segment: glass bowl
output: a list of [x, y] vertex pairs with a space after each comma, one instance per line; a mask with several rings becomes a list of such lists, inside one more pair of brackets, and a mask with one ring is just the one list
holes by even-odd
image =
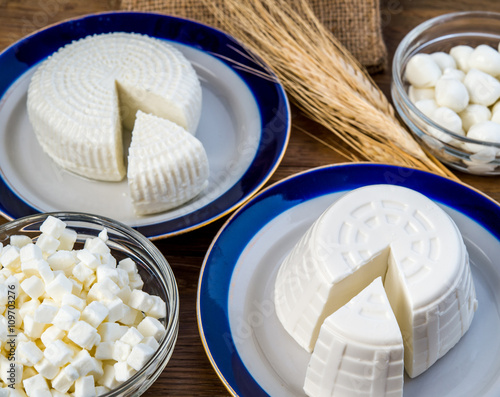
[[165, 326], [166, 331], [164, 335], [159, 341], [159, 348], [143, 368], [118, 387], [100, 396], [113, 397], [124, 396], [128, 397], [139, 396], [145, 392], [159, 376], [166, 366], [173, 352], [177, 338], [179, 319], [179, 296], [176, 281], [170, 265], [153, 243], [141, 234], [129, 227], [123, 224], [108, 218], [83, 213], [69, 212], [54, 212], [28, 216], [0, 225], [0, 243], [4, 245], [9, 244], [10, 235], [27, 235], [34, 241], [41, 233], [39, 229], [44, 220], [51, 215], [65, 222], [67, 227], [77, 232], [77, 240], [73, 249], [81, 249], [86, 239], [96, 237], [106, 227], [108, 234], [107, 244], [117, 261], [129, 257], [136, 263], [138, 271], [144, 282], [143, 290], [152, 295], [160, 296], [166, 303], [167, 312], [166, 317], [158, 320]]
[[406, 67], [410, 58], [417, 53], [431, 53], [441, 51], [448, 53], [451, 48], [458, 45], [467, 45], [475, 47], [481, 44], [487, 44], [497, 49], [500, 42], [500, 13], [476, 11], [444, 14], [429, 20], [419, 25], [409, 32], [400, 43], [394, 55], [391, 94], [396, 109], [403, 121], [421, 144], [438, 159], [445, 164], [455, 169], [472, 174], [487, 175], [500, 175], [500, 144], [473, 139], [457, 134], [437, 124], [418, 109], [409, 98], [408, 91], [409, 85], [404, 78]]

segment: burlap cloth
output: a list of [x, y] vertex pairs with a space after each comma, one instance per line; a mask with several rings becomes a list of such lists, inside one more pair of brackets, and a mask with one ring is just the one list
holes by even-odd
[[[335, 35], [338, 39], [358, 60], [371, 74], [382, 70], [386, 67], [387, 51], [383, 39], [381, 29], [380, 5], [378, 0], [309, 0], [314, 11], [318, 17]], [[199, 0], [122, 0], [121, 5], [122, 9], [127, 10], [158, 12], [193, 19], [212, 26], [218, 26], [213, 16], [201, 5]]]

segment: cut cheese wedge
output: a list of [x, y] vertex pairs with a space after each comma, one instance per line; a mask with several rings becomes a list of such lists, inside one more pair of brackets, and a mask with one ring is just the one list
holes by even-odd
[[27, 104], [28, 115], [39, 143], [47, 154], [60, 166], [77, 174], [93, 179], [108, 181], [119, 181], [125, 176], [125, 170], [122, 143], [122, 126], [132, 130], [137, 109], [174, 121], [193, 134], [196, 130], [201, 112], [201, 86], [195, 71], [183, 54], [165, 41], [143, 35], [128, 33], [111, 33], [90, 36], [71, 43], [60, 49], [43, 62], [34, 73], [29, 86]]
[[423, 195], [413, 190], [392, 185], [371, 185], [348, 192], [329, 207], [308, 230], [281, 264], [275, 284], [275, 305], [278, 318], [289, 334], [306, 350], [312, 351], [324, 320], [354, 297], [377, 277], [382, 277], [388, 297], [402, 333], [404, 342], [405, 368], [410, 377], [414, 377], [422, 373], [454, 346], [469, 328], [477, 305], [474, 286], [470, 271], [468, 254], [460, 233], [453, 221], [439, 206]]
[[179, 206], [198, 195], [208, 185], [209, 168], [208, 159], [204, 147], [198, 139], [177, 124], [150, 114], [138, 111], [128, 155], [128, 169], [127, 176], [131, 198], [136, 212], [141, 215], [159, 212]]
[[397, 322], [387, 297], [380, 277], [378, 277], [355, 297], [325, 320], [321, 327], [317, 341], [307, 369], [304, 391], [308, 396], [321, 397], [382, 397], [401, 397], [403, 393], [404, 367], [403, 339]]

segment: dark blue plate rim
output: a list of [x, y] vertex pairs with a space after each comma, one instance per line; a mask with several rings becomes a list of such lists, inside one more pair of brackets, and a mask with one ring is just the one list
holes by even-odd
[[[145, 12], [114, 11], [87, 15], [68, 20], [49, 26], [19, 40], [0, 53], [0, 69], [2, 73], [0, 80], [0, 101], [8, 89], [22, 74], [65, 44], [88, 35], [118, 31], [141, 33], [178, 42], [215, 56], [235, 72], [248, 86], [255, 98], [262, 120], [261, 136], [256, 155], [247, 171], [232, 187], [221, 196], [205, 206], [193, 212], [174, 219], [132, 227], [151, 239], [167, 237], [190, 231], [206, 225], [222, 217], [241, 205], [256, 193], [270, 178], [283, 158], [289, 140], [291, 125], [289, 103], [284, 89], [265, 64], [247, 50], [235, 39], [222, 31], [192, 20], [155, 13]], [[40, 212], [17, 195], [0, 176], [0, 214], [10, 220]], [[259, 77], [258, 71], [269, 75], [270, 79]], [[244, 71], [242, 65], [258, 72]]]
[[404, 186], [420, 192], [434, 201], [455, 209], [475, 221], [488, 231], [500, 242], [500, 204], [480, 191], [464, 183], [424, 171], [384, 164], [362, 163], [348, 163], [319, 167], [295, 174], [264, 189], [233, 213], [221, 228], [209, 247], [200, 271], [197, 298], [197, 319], [200, 336], [207, 355], [218, 376], [233, 396], [268, 396], [245, 366], [235, 347], [229, 324], [228, 308], [230, 283], [233, 271], [240, 255], [250, 240], [271, 220], [287, 210], [302, 203], [327, 194], [346, 191], [372, 184], [390, 184]]

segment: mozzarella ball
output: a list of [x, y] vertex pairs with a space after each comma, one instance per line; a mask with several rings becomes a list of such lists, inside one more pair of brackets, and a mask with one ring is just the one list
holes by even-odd
[[474, 50], [472, 47], [465, 45], [459, 45], [452, 48], [449, 53], [454, 59], [457, 65], [458, 69], [459, 69], [465, 72], [468, 72], [470, 68], [469, 65], [469, 58]]
[[414, 103], [415, 103], [421, 100], [428, 99], [434, 99], [435, 95], [434, 88], [419, 88], [412, 86], [410, 86], [408, 92], [410, 100]]
[[495, 78], [486, 73], [476, 69], [471, 69], [466, 75], [463, 82], [468, 90], [471, 102], [485, 106], [489, 106], [495, 103], [500, 97], [500, 82]]
[[458, 80], [449, 78], [447, 79], [439, 79], [436, 84], [435, 89], [435, 96], [437, 104], [441, 107], [447, 107], [458, 113], [464, 110], [467, 106], [469, 102], [469, 95], [467, 89], [463, 83]]
[[424, 99], [415, 103], [415, 106], [425, 115], [430, 118], [431, 118], [434, 112], [438, 107], [437, 102], [433, 99]]
[[492, 113], [496, 113], [496, 112], [500, 111], [500, 101], [499, 101], [495, 103], [491, 108]]
[[497, 113], [493, 113], [490, 119], [490, 121], [492, 121], [500, 124], [500, 112], [495, 112]]
[[[441, 127], [459, 135], [465, 135], [465, 134], [462, 128], [462, 122], [460, 117], [457, 113], [450, 109], [446, 107], [438, 107], [433, 113], [431, 117], [432, 120]], [[443, 142], [448, 143], [452, 141], [453, 137], [446, 133], [441, 131], [437, 128], [429, 127], [428, 132]]]
[[480, 70], [493, 76], [500, 75], [500, 53], [488, 45], [483, 44], [476, 47], [471, 54], [469, 58], [469, 67]]
[[456, 69], [457, 67], [455, 59], [450, 55], [444, 52], [436, 52], [429, 55], [432, 57], [432, 58], [438, 65], [443, 72], [446, 69]]
[[496, 122], [500, 124], [500, 101], [497, 101], [491, 108], [491, 115], [490, 120]]
[[406, 67], [405, 76], [409, 83], [418, 88], [424, 88], [433, 87], [442, 74], [441, 70], [437, 63], [432, 58], [429, 54], [420, 53], [422, 54], [417, 54], [410, 58]]
[[462, 124], [464, 131], [468, 131], [472, 125], [476, 124], [481, 122], [490, 120], [491, 116], [491, 111], [486, 107], [482, 105], [474, 104], [469, 104], [459, 115], [462, 120]]
[[[496, 123], [492, 121], [484, 121], [479, 123], [472, 126], [467, 133], [467, 137], [473, 139], [500, 144], [500, 124]], [[473, 152], [479, 152], [485, 149], [490, 149], [478, 144], [466, 143], [465, 145], [467, 149]], [[500, 150], [497, 150], [497, 155], [500, 154]]]
[[461, 81], [463, 81], [465, 74], [462, 70], [448, 68], [444, 70], [441, 79], [448, 78], [455, 79]]

